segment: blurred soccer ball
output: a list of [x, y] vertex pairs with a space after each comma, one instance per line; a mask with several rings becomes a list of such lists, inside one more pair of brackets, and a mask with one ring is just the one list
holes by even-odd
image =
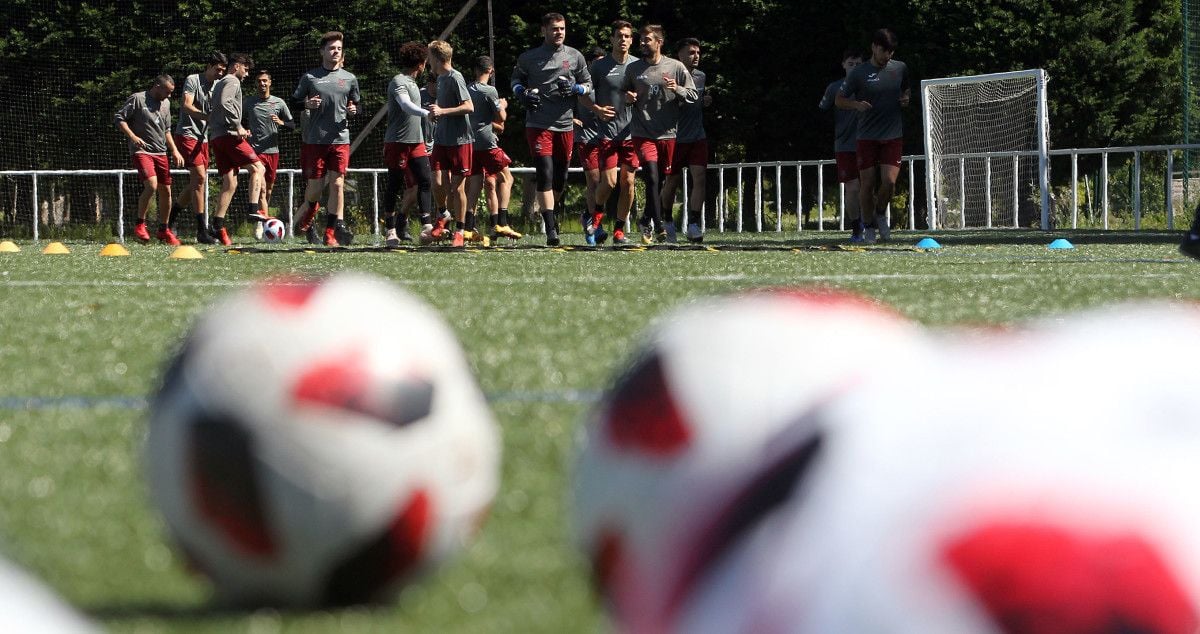
[[282, 242], [286, 235], [286, 226], [279, 218], [270, 218], [262, 223], [262, 238], [265, 242], [274, 243]]
[[[292, 606], [337, 605], [386, 599], [396, 587], [463, 546], [476, 531], [498, 486], [499, 441], [495, 423], [457, 342], [436, 312], [386, 281], [344, 273], [319, 282], [263, 284], [229, 297], [199, 319], [169, 369], [153, 402], [145, 454], [152, 496], [178, 545], [193, 565], [213, 580], [219, 602]], [[420, 333], [412, 337], [379, 336], [379, 323], [389, 324], [389, 332]]]
[[650, 334], [644, 354], [635, 360], [588, 419], [574, 479], [574, 529], [578, 543], [591, 558], [601, 593], [622, 632], [667, 631], [686, 598], [719, 563], [767, 523], [774, 510], [794, 495], [799, 481], [820, 457], [825, 433], [822, 422], [808, 415], [818, 404], [848, 391], [867, 393], [873, 386], [870, 371], [889, 355], [902, 355], [923, 344], [919, 328], [888, 309], [860, 297], [836, 292], [779, 290], [708, 299], [673, 312]]

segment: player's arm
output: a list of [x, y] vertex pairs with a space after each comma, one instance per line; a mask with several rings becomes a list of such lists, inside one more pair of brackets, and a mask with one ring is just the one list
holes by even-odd
[[195, 97], [194, 93], [185, 90], [183, 94], [181, 109], [182, 113], [190, 116], [201, 121], [208, 121], [208, 115], [195, 107], [194, 102]]
[[835, 105], [837, 94], [837, 89], [832, 85], [828, 87], [818, 105], [818, 108], [822, 110], [828, 110], [834, 107]]
[[622, 79], [621, 88], [624, 94], [626, 104], [635, 104], [638, 98], [638, 95], [634, 79], [636, 71], [633, 64], [626, 67], [626, 71]]
[[907, 64], [905, 66], [902, 74], [901, 85], [901, 91], [899, 99], [900, 104], [902, 107], [906, 107], [910, 104], [911, 93], [909, 83]]
[[[172, 157], [176, 167], [183, 167], [184, 161], [182, 154], [178, 150], [176, 145], [173, 139], [173, 135], [168, 132], [165, 136], [168, 150]], [[168, 130], [170, 129], [168, 125]]]
[[852, 73], [843, 83], [841, 88], [836, 97], [835, 104], [839, 109], [853, 110], [861, 112], [871, 109], [872, 105], [868, 102], [857, 99], [859, 87], [856, 79], [856, 75]]
[[414, 116], [427, 117], [430, 115], [430, 111], [424, 108], [419, 104], [413, 102], [406, 91], [397, 90], [394, 97], [404, 113]]
[[277, 125], [282, 125], [290, 129], [295, 130], [296, 128], [296, 122], [287, 104], [281, 100], [279, 103], [279, 108], [277, 112], [273, 117]]
[[358, 114], [358, 104], [361, 99], [357, 78], [352, 81], [350, 92], [348, 96], [347, 109], [348, 114], [352, 116]]
[[474, 113], [474, 105], [470, 95], [464, 83], [456, 76], [456, 88], [460, 100], [459, 105], [447, 108], [442, 108], [435, 103], [430, 106], [431, 113], [436, 117], [460, 115]]
[[293, 103], [306, 110], [315, 110], [321, 107], [322, 100], [320, 94], [312, 90], [309, 80], [309, 74], [304, 74], [301, 78], [292, 96]]
[[136, 101], [132, 95], [120, 110], [114, 115], [114, 122], [116, 126], [129, 140], [136, 147], [140, 149], [144, 148], [146, 144], [144, 140], [137, 136], [133, 131], [128, 124], [128, 119], [136, 109]]
[[699, 100], [699, 96], [694, 81], [690, 73], [680, 64], [675, 76], [667, 78], [665, 84], [668, 89], [673, 91], [676, 97], [684, 103], [692, 104]]

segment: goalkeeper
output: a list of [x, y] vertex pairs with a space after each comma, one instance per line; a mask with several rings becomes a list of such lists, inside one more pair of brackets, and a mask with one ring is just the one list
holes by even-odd
[[873, 37], [869, 63], [859, 65], [847, 77], [836, 101], [838, 108], [858, 111], [858, 131], [856, 148], [860, 182], [861, 209], [865, 225], [864, 242], [873, 243], [878, 229], [879, 240], [887, 240], [890, 236], [890, 228], [886, 219], [879, 223], [878, 218], [886, 213], [900, 169], [903, 148], [901, 108], [908, 105], [910, 97], [908, 70], [903, 62], [892, 59], [897, 43], [897, 37], [891, 30], [884, 28], [876, 31]]
[[546, 227], [547, 246], [559, 245], [554, 200], [562, 197], [573, 146], [573, 116], [578, 96], [591, 94], [591, 78], [584, 57], [578, 50], [565, 45], [566, 21], [560, 13], [548, 13], [541, 19], [541, 30], [544, 40], [543, 44], [520, 55], [511, 77], [511, 84], [514, 94], [526, 108], [525, 134], [534, 162], [537, 197]]

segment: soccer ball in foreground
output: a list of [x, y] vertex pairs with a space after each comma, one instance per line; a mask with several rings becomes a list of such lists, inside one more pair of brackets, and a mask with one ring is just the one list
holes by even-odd
[[277, 243], [282, 242], [286, 235], [286, 226], [279, 218], [270, 218], [262, 223], [262, 239], [267, 242], [272, 243]]
[[197, 321], [153, 400], [145, 452], [151, 494], [176, 542], [192, 565], [211, 579], [221, 604], [294, 606], [341, 605], [387, 599], [394, 589], [465, 545], [478, 528], [497, 489], [500, 448], [497, 427], [455, 337], [434, 310], [386, 281], [357, 274], [340, 274], [322, 281], [265, 283], [226, 298]]
[[906, 357], [924, 349], [920, 328], [889, 309], [861, 297], [840, 292], [772, 290], [703, 300], [667, 315], [649, 335], [644, 353], [632, 362], [587, 421], [574, 475], [574, 528], [576, 541], [591, 559], [599, 588], [621, 632], [659, 632], [669, 630], [686, 600], [709, 573], [768, 523], [775, 510], [795, 494], [806, 475], [821, 459], [827, 439], [823, 421], [811, 414], [821, 403], [850, 392], [869, 399], [885, 359]]

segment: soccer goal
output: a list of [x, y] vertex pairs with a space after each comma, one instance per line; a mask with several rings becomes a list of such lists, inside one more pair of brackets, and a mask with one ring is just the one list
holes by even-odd
[[927, 198], [930, 228], [978, 228], [1040, 226], [1044, 231], [1050, 228], [1049, 204], [1048, 121], [1045, 71], [1036, 69], [982, 75], [925, 80], [921, 82], [926, 158]]

